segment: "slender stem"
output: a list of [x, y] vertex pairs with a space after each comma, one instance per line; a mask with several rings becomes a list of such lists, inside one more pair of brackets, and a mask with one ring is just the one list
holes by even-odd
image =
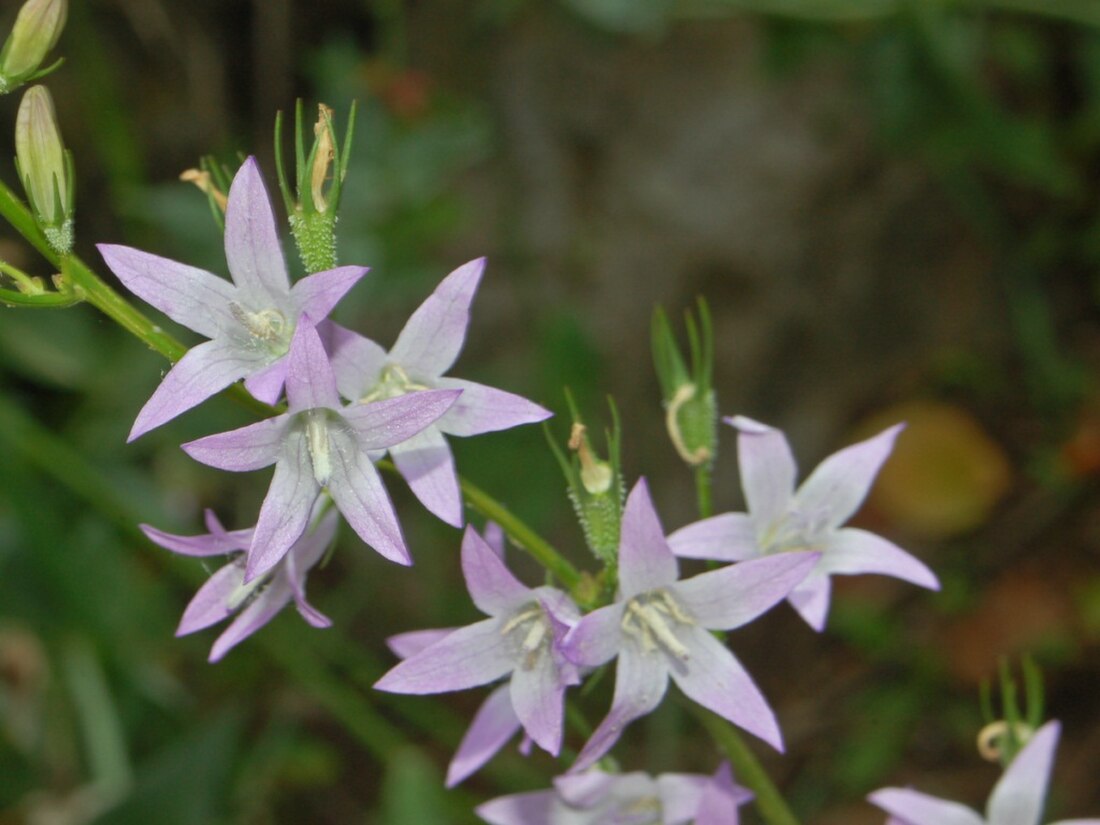
[[71, 293], [62, 293], [50, 291], [44, 291], [39, 294], [29, 294], [17, 291], [0, 288], [0, 304], [12, 307], [43, 308], [62, 308], [69, 307], [81, 302], [81, 298]]
[[513, 514], [499, 502], [461, 476], [459, 482], [464, 496], [469, 506], [484, 516], [498, 523], [504, 531], [569, 589], [573, 590], [580, 584], [582, 577], [579, 571], [553, 547], [524, 522]]
[[701, 519], [713, 516], [711, 469], [707, 462], [696, 467], [694, 471], [698, 508]]
[[729, 722], [711, 712], [692, 703], [688, 707], [725, 753], [731, 763], [736, 781], [752, 790], [755, 794], [754, 802], [760, 814], [769, 825], [799, 825], [799, 822], [766, 772], [740, 735]]

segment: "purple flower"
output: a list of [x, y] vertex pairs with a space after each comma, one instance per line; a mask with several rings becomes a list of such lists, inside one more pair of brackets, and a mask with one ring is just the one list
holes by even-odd
[[[1060, 723], [1052, 720], [1039, 729], [1009, 765], [994, 788], [988, 802], [984, 818], [968, 807], [911, 790], [898, 788], [884, 788], [869, 795], [869, 801], [886, 811], [900, 825], [1040, 825], [1051, 770], [1060, 734]], [[1052, 825], [1100, 825], [1100, 818], [1064, 820]]]
[[462, 542], [462, 569], [473, 602], [489, 618], [451, 631], [430, 631], [434, 636], [404, 634], [391, 642], [400, 655], [411, 654], [381, 678], [374, 687], [394, 693], [429, 694], [460, 690], [488, 683], [510, 675], [510, 682], [491, 694], [478, 713], [448, 772], [448, 785], [454, 785], [483, 765], [515, 732], [520, 724], [535, 743], [555, 756], [559, 753], [562, 741], [564, 690], [579, 681], [576, 668], [560, 655], [560, 641], [579, 617], [579, 611], [566, 593], [550, 587], [527, 588], [510, 573], [497, 553], [469, 526]]
[[128, 247], [102, 244], [98, 247], [108, 266], [129, 290], [183, 325], [211, 339], [190, 349], [170, 371], [139, 413], [127, 440], [131, 441], [189, 409], [243, 377], [251, 394], [267, 403], [274, 403], [281, 393], [286, 373], [286, 357], [298, 317], [307, 313], [315, 322], [325, 318], [347, 291], [368, 271], [364, 267], [346, 266], [312, 274], [291, 286], [272, 208], [255, 159], [247, 159], [235, 177], [228, 196], [225, 223], [225, 250], [232, 282], [205, 271]]
[[724, 762], [712, 777], [689, 774], [663, 774], [655, 778], [644, 773], [610, 774], [597, 771], [562, 776], [555, 779], [553, 789], [505, 796], [483, 804], [475, 812], [491, 825], [688, 825], [739, 825], [738, 807], [753, 797], [750, 792], [734, 784], [728, 764]]
[[315, 501], [324, 488], [359, 536], [378, 553], [401, 564], [411, 563], [393, 507], [369, 454], [405, 440], [433, 422], [451, 406], [460, 392], [452, 390], [421, 392], [368, 405], [341, 408], [332, 368], [314, 326], [306, 316], [301, 316], [291, 342], [286, 377], [288, 412], [258, 423], [184, 444], [183, 449], [198, 461], [228, 471], [249, 471], [275, 464], [275, 471], [249, 546], [245, 578], [248, 582], [274, 567], [304, 531]]
[[446, 277], [410, 317], [389, 353], [372, 341], [333, 324], [328, 325], [328, 342], [339, 390], [348, 401], [368, 403], [426, 389], [460, 389], [464, 393], [447, 414], [415, 436], [388, 449], [395, 464], [423, 505], [444, 521], [459, 528], [463, 523], [462, 504], [452, 453], [443, 435], [469, 436], [544, 420], [552, 413], [519, 396], [467, 380], [444, 377], [461, 352], [470, 318], [470, 307], [485, 265], [484, 259], [477, 259], [460, 267]]
[[314, 627], [323, 628], [331, 626], [331, 621], [306, 601], [305, 585], [308, 572], [323, 556], [335, 537], [337, 514], [332, 510], [323, 515], [313, 529], [303, 534], [275, 568], [264, 577], [245, 583], [244, 551], [250, 546], [253, 529], [226, 531], [212, 511], [207, 509], [205, 519], [209, 533], [196, 536], [182, 536], [169, 534], [147, 525], [140, 525], [143, 532], [155, 543], [171, 551], [189, 556], [232, 555], [230, 561], [216, 572], [197, 592], [185, 610], [175, 635], [182, 636], [201, 630], [226, 619], [235, 613], [236, 617], [214, 643], [209, 658], [211, 662], [219, 661], [231, 649], [265, 625], [292, 600], [303, 618]]
[[738, 429], [739, 470], [749, 513], [725, 513], [684, 527], [669, 536], [669, 544], [677, 556], [732, 561], [753, 559], [793, 550], [819, 551], [821, 560], [787, 598], [811, 628], [821, 632], [826, 622], [830, 598], [830, 575], [876, 573], [895, 577], [931, 589], [939, 589], [938, 579], [922, 562], [887, 540], [862, 529], [841, 527], [860, 507], [878, 471], [890, 453], [902, 425], [896, 425], [867, 440], [848, 447], [826, 458], [796, 491], [796, 465], [786, 438], [780, 431], [738, 415], [725, 421]]
[[750, 677], [730, 651], [708, 631], [734, 629], [754, 619], [784, 597], [803, 578], [819, 557], [813, 553], [794, 553], [732, 565], [679, 582], [678, 563], [666, 541], [644, 479], [632, 489], [623, 512], [619, 553], [619, 601], [586, 615], [565, 638], [565, 655], [580, 667], [597, 667], [618, 655], [615, 690], [611, 710], [589, 740], [573, 765], [574, 772], [588, 768], [612, 747], [627, 724], [655, 709], [663, 697], [670, 676], [688, 697], [781, 749], [781, 735], [772, 711]]

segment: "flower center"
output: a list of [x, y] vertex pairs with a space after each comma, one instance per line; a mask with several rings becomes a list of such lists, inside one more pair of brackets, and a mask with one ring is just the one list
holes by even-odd
[[676, 636], [671, 625], [695, 625], [694, 621], [687, 615], [666, 590], [661, 589], [642, 594], [631, 599], [627, 604], [621, 623], [621, 628], [625, 634], [637, 640], [645, 653], [655, 652], [662, 647], [671, 655], [686, 661], [690, 656], [690, 651]]
[[293, 330], [286, 318], [278, 309], [270, 308], [254, 312], [244, 309], [239, 303], [233, 302], [229, 304], [230, 313], [242, 326], [255, 344], [265, 344], [275, 355], [284, 355], [289, 349], [289, 343]]
[[811, 510], [790, 509], [769, 526], [761, 539], [761, 544], [766, 554], [819, 549], [828, 531], [829, 513], [825, 507]]
[[501, 635], [513, 634], [513, 638], [520, 639], [519, 650], [522, 657], [522, 667], [526, 670], [533, 669], [543, 650], [548, 649], [552, 636], [550, 624], [542, 606], [536, 603], [528, 606], [510, 618], [501, 630]]
[[248, 583], [243, 583], [243, 577], [245, 562], [243, 553], [234, 563], [240, 568], [242, 580], [227, 596], [225, 602], [226, 606], [230, 612], [234, 612], [246, 605], [259, 596], [270, 580], [270, 575], [261, 576]]
[[408, 374], [400, 365], [390, 364], [383, 369], [379, 379], [373, 387], [360, 399], [360, 403], [366, 403], [398, 397], [413, 391], [427, 390], [431, 387], [413, 381]]
[[660, 799], [655, 796], [643, 796], [626, 804], [618, 812], [625, 817], [622, 821], [631, 825], [659, 825], [663, 809]]
[[315, 478], [318, 484], [322, 487], [326, 486], [331, 475], [332, 467], [331, 443], [329, 431], [327, 410], [321, 409], [310, 409], [305, 413], [306, 419], [306, 439]]

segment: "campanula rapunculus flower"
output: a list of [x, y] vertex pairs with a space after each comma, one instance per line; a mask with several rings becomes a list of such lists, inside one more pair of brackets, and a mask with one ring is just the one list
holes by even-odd
[[151, 541], [167, 549], [186, 556], [199, 557], [231, 555], [229, 562], [214, 573], [197, 592], [185, 610], [176, 633], [177, 637], [193, 633], [220, 622], [236, 614], [235, 618], [214, 643], [209, 656], [211, 663], [220, 660], [235, 646], [263, 627], [292, 600], [303, 619], [316, 628], [331, 627], [331, 620], [306, 601], [305, 586], [309, 570], [320, 561], [335, 538], [338, 515], [333, 509], [325, 513], [313, 528], [299, 538], [276, 567], [263, 577], [244, 584], [244, 552], [250, 547], [253, 529], [227, 531], [211, 510], [206, 513], [207, 534], [191, 536], [169, 534], [147, 525], [140, 526]]
[[461, 389], [463, 394], [447, 414], [413, 438], [388, 449], [395, 464], [425, 508], [450, 525], [463, 525], [462, 501], [451, 451], [444, 436], [471, 436], [544, 420], [552, 413], [520, 396], [467, 380], [445, 377], [462, 350], [470, 317], [470, 307], [485, 266], [485, 259], [478, 259], [461, 266], [446, 277], [410, 317], [389, 353], [375, 342], [333, 324], [324, 325], [340, 392], [349, 401], [367, 403], [425, 389]]
[[[1051, 771], [1060, 735], [1060, 723], [1052, 720], [1039, 729], [1013, 759], [994, 788], [988, 801], [984, 817], [966, 806], [912, 790], [900, 788], [884, 788], [869, 795], [868, 800], [885, 811], [901, 825], [1040, 825]], [[1051, 825], [1100, 825], [1100, 818], [1061, 820]]]
[[469, 775], [491, 757], [516, 731], [511, 719], [515, 718], [537, 745], [557, 756], [562, 742], [564, 690], [579, 681], [577, 669], [560, 654], [561, 640], [580, 615], [568, 594], [548, 586], [528, 588], [515, 578], [492, 548], [468, 525], [462, 542], [462, 569], [473, 603], [490, 618], [448, 632], [440, 630], [438, 640], [412, 653], [376, 683], [375, 688], [395, 693], [426, 694], [454, 691], [486, 684], [511, 675], [506, 694], [500, 689], [485, 702], [452, 765], [447, 781], [452, 785]]
[[590, 766], [614, 745], [626, 725], [656, 708], [662, 699], [670, 676], [688, 697], [780, 749], [783, 741], [774, 714], [746, 671], [728, 649], [709, 630], [730, 630], [750, 622], [786, 596], [818, 560], [816, 553], [792, 553], [741, 563], [679, 581], [678, 563], [666, 540], [644, 478], [632, 490], [624, 507], [619, 554], [619, 596], [614, 603], [584, 616], [565, 638], [565, 655], [580, 667], [596, 667], [618, 656], [615, 687], [611, 710], [583, 748], [572, 768], [577, 772]]
[[860, 528], [841, 527], [862, 504], [878, 471], [890, 453], [902, 425], [896, 425], [867, 440], [848, 447], [826, 458], [796, 491], [795, 486], [797, 468], [787, 440], [781, 431], [741, 416], [724, 420], [738, 430], [739, 468], [749, 513], [726, 513], [688, 525], [669, 536], [669, 544], [678, 557], [741, 561], [793, 551], [812, 550], [822, 554], [819, 562], [787, 598], [809, 626], [821, 632], [826, 622], [830, 599], [830, 576], [875, 573], [894, 577], [931, 589], [939, 589], [937, 577], [919, 560], [887, 540]]
[[713, 776], [667, 773], [655, 778], [641, 772], [611, 774], [595, 770], [579, 774], [568, 774], [554, 779], [554, 789], [509, 795], [483, 804], [475, 812], [490, 825], [688, 825], [739, 825], [738, 807], [753, 797], [751, 792], [734, 784], [729, 766], [724, 762]]
[[398, 563], [412, 564], [394, 510], [370, 455], [414, 435], [442, 415], [461, 393], [456, 390], [425, 391], [368, 405], [341, 407], [331, 366], [315, 328], [306, 316], [299, 318], [290, 345], [286, 371], [287, 413], [257, 423], [183, 444], [183, 449], [198, 461], [228, 471], [249, 471], [275, 464], [275, 471], [261, 510], [248, 552], [245, 581], [251, 581], [275, 566], [305, 530], [314, 504], [324, 488], [357, 534], [378, 553]]
[[241, 378], [254, 397], [271, 404], [281, 396], [287, 369], [286, 357], [298, 318], [306, 313], [315, 323], [325, 318], [349, 289], [368, 271], [365, 267], [343, 266], [310, 275], [291, 286], [271, 204], [255, 159], [249, 157], [235, 176], [229, 192], [225, 218], [225, 250], [232, 283], [206, 271], [128, 247], [102, 244], [98, 247], [108, 266], [130, 291], [183, 325], [211, 339], [192, 348], [174, 365], [140, 412], [128, 437], [131, 441], [193, 407]]

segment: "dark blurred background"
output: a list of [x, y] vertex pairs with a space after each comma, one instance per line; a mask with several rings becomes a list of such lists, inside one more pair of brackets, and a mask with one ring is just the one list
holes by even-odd
[[[176, 177], [209, 152], [230, 166], [256, 153], [273, 187], [273, 115], [301, 98], [334, 106], [341, 129], [352, 98], [361, 106], [339, 232], [341, 260], [373, 267], [336, 315], [388, 347], [409, 313], [445, 273], [476, 255], [490, 258], [458, 374], [524, 393], [564, 414], [563, 387], [571, 387], [590, 426], [603, 426], [609, 393], [623, 412], [626, 480], [647, 475], [668, 530], [695, 519], [692, 480], [665, 437], [657, 383], [649, 364], [648, 322], [656, 302], [676, 318], [702, 294], [715, 315], [719, 407], [784, 427], [805, 471], [826, 454], [899, 419], [909, 425], [859, 520], [928, 561], [945, 584], [939, 595], [876, 576], [839, 581], [828, 632], [815, 636], [784, 605], [730, 640], [777, 710], [789, 748], [785, 757], [758, 750], [807, 823], [877, 825], [885, 817], [860, 800], [877, 786], [907, 784], [981, 808], [998, 772], [975, 755], [979, 685], [1030, 651], [1046, 675], [1048, 715], [1066, 724], [1047, 818], [1100, 813], [1100, 187], [1100, 5], [1092, 0], [376, 0], [188, 0], [76, 0], [58, 50], [68, 62], [48, 80], [77, 169], [77, 252], [106, 275], [93, 244], [119, 241], [225, 274], [221, 240], [204, 197]], [[473, 823], [472, 805], [498, 794], [545, 786], [559, 768], [541, 752], [524, 761], [510, 748], [455, 793], [442, 791], [443, 768], [485, 691], [404, 700], [369, 690], [392, 660], [382, 640], [395, 632], [474, 620], [457, 568], [458, 533], [435, 521], [391, 478], [416, 567], [396, 569], [346, 534], [333, 561], [309, 580], [314, 601], [338, 626], [314, 632], [289, 611], [217, 666], [204, 662], [215, 633], [174, 640], [175, 622], [205, 570], [146, 543], [134, 523], [199, 533], [201, 507], [213, 505], [232, 528], [251, 525], [269, 476], [221, 474], [188, 460], [179, 442], [248, 422], [247, 412], [221, 398], [126, 447], [124, 435], [167, 364], [87, 307], [61, 311], [4, 310], [0, 319], [0, 824], [69, 825], [84, 823]], [[560, 477], [537, 427], [457, 443], [460, 469], [591, 570]], [[632, 729], [618, 752], [626, 770], [710, 772], [721, 758], [682, 709], [671, 703]], [[718, 509], [740, 508], [733, 432], [724, 428], [715, 476]], [[50, 272], [12, 232], [0, 232], [0, 257], [41, 276]], [[11, 156], [15, 94], [0, 102], [0, 156]], [[581, 703], [593, 721], [607, 709], [610, 679]], [[532, 585], [540, 574], [514, 552], [516, 566]], [[550, 428], [562, 440], [569, 430], [563, 414]], [[2, 8], [5, 33], [18, 3]]]

